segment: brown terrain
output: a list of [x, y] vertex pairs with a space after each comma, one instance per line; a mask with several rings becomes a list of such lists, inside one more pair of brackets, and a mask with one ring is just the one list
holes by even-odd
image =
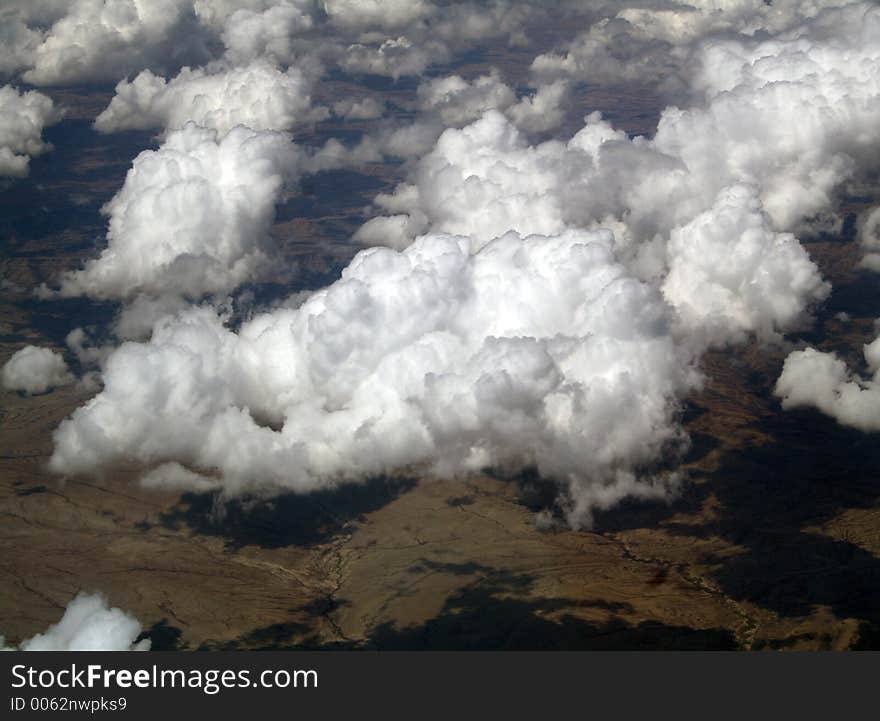
[[[813, 412], [783, 412], [771, 392], [787, 350], [747, 346], [705, 357], [706, 387], [691, 397], [682, 413], [693, 443], [684, 465], [688, 478], [673, 504], [630, 503], [598, 515], [593, 531], [538, 530], [534, 513], [552, 502], [552, 486], [528, 479], [504, 480], [481, 474], [460, 483], [402, 476], [309, 496], [286, 496], [260, 502], [218, 505], [212, 495], [160, 493], [139, 488], [136, 469], [122, 469], [99, 478], [59, 479], [46, 471], [54, 427], [90, 395], [74, 385], [35, 398], [0, 392], [0, 630], [13, 644], [49, 626], [79, 590], [101, 590], [112, 603], [137, 615], [159, 649], [335, 647], [371, 648], [836, 649], [876, 647], [880, 641], [880, 511], [877, 475], [879, 452], [874, 438], [845, 429]], [[112, 309], [74, 301], [35, 302], [27, 291], [95, 253], [105, 229], [96, 209], [119, 188], [133, 154], [131, 146], [149, 147], [148, 134], [97, 137], [87, 128], [92, 109], [68, 120], [63, 131], [82, 139], [35, 161], [33, 177], [0, 193], [3, 287], [0, 291], [0, 364], [26, 342], [61, 348], [70, 328], [112, 319]], [[836, 289], [803, 337], [825, 349], [837, 350], [858, 368], [861, 344], [873, 337], [873, 322], [880, 299], [871, 280], [853, 269], [859, 257], [849, 220], [841, 237], [817, 239], [808, 248]], [[373, 193], [395, 182], [385, 168], [345, 178], [354, 183], [339, 208], [304, 218], [295, 209], [280, 208], [276, 234], [301, 283], [323, 283], [356, 250], [331, 239], [356, 226]], [[320, 177], [291, 198], [297, 204], [323, 194]], [[48, 172], [51, 163], [66, 163], [63, 179]]]

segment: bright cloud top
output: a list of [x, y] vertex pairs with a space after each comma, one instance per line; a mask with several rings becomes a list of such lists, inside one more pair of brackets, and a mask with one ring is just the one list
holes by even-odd
[[73, 0], [67, 14], [52, 25], [40, 44], [34, 49], [29, 62], [33, 66], [22, 75], [25, 81], [36, 85], [58, 85], [116, 77], [156, 63], [162, 64], [175, 57], [186, 57], [189, 33], [182, 28], [192, 9], [192, 0]]
[[596, 116], [566, 144], [555, 140], [531, 147], [506, 118], [494, 111], [461, 130], [447, 130], [414, 170], [414, 183], [402, 185], [392, 196], [380, 196], [376, 202], [390, 210], [408, 211], [370, 220], [355, 236], [365, 243], [383, 242], [404, 248], [410, 235], [430, 229], [465, 234], [483, 243], [510, 228], [522, 233], [556, 234], [570, 228], [607, 225], [616, 231], [616, 252], [636, 275], [661, 278], [664, 295], [680, 313], [682, 328], [715, 344], [738, 339], [751, 332], [767, 338], [797, 325], [808, 306], [828, 293], [815, 266], [793, 235], [777, 233], [755, 186], [718, 183], [717, 198], [702, 191], [703, 198], [693, 196], [670, 208], [666, 202], [682, 185], [694, 183], [682, 162], [659, 152], [642, 139], [630, 140]]
[[96, 129], [103, 132], [131, 129], [148, 129], [179, 130], [190, 120], [203, 127], [213, 129], [224, 137], [234, 126], [243, 125], [255, 130], [288, 130], [298, 123], [319, 120], [327, 115], [327, 110], [312, 109], [310, 97], [311, 84], [296, 67], [283, 72], [265, 62], [256, 62], [247, 66], [210, 73], [201, 69], [184, 68], [179, 75], [169, 81], [146, 70], [131, 81], [121, 81], [110, 104], [95, 120]]
[[864, 347], [864, 357], [871, 376], [864, 378], [848, 369], [845, 362], [833, 353], [822, 352], [812, 348], [794, 352], [787, 357], [775, 388], [775, 394], [781, 398], [783, 408], [814, 407], [842, 424], [867, 432], [880, 431], [880, 337]]
[[68, 605], [60, 621], [50, 627], [44, 632], [22, 642], [17, 649], [23, 651], [145, 651], [150, 649], [150, 639], [136, 640], [143, 630], [140, 622], [132, 615], [118, 608], [110, 608], [105, 598], [99, 594], [79, 593]]
[[44, 393], [54, 387], [65, 385], [73, 380], [62, 355], [47, 348], [28, 345], [13, 354], [2, 368], [2, 383], [4, 388], [23, 392], [30, 395]]
[[656, 291], [628, 275], [614, 259], [610, 233], [601, 231], [526, 238], [511, 233], [476, 250], [467, 238], [427, 235], [401, 253], [379, 248], [361, 252], [335, 284], [311, 296], [300, 308], [260, 315], [234, 333], [209, 309], [196, 309], [159, 323], [149, 344], [124, 343], [106, 362], [103, 391], [58, 428], [51, 467], [59, 473], [85, 473], [131, 457], [147, 465], [177, 460], [210, 475], [219, 474], [230, 494], [268, 487], [306, 491], [377, 474], [427, 466], [435, 475], [448, 476], [492, 466], [519, 468], [532, 465], [569, 488], [571, 521], [588, 523], [590, 509], [607, 505], [626, 494], [663, 495], [665, 487], [636, 479], [635, 472], [682, 441], [676, 418], [677, 400], [695, 380], [688, 357], [676, 348], [668, 332], [663, 304]]
[[237, 127], [220, 139], [216, 132], [190, 124], [170, 134], [159, 150], [143, 152], [136, 158], [123, 187], [103, 210], [109, 216], [108, 245], [99, 258], [89, 261], [82, 270], [66, 273], [61, 280], [61, 295], [127, 299], [139, 293], [199, 298], [205, 294], [224, 294], [257, 275], [267, 262], [266, 238], [274, 215], [275, 202], [286, 178], [294, 171], [298, 151], [284, 134]]
[[[508, 3], [466, 4], [323, 2], [324, 15], [288, 1], [280, 12], [258, 0], [236, 11], [231, 3], [196, 6], [196, 16], [223, 32], [225, 61], [166, 80], [147, 72], [120, 85], [98, 128], [157, 127], [170, 130], [162, 148], [139, 155], [120, 193], [108, 204], [108, 247], [101, 257], [63, 278], [61, 293], [128, 300], [145, 293], [140, 309], [151, 318], [208, 295], [218, 297], [259, 274], [267, 259], [265, 241], [284, 177], [299, 167], [318, 169], [390, 155], [408, 159], [406, 181], [374, 202], [386, 214], [366, 222], [354, 237], [372, 249], [359, 253], [337, 282], [303, 300], [255, 317], [238, 328], [214, 308], [191, 308], [158, 321], [148, 342], [124, 343], [103, 362], [104, 389], [58, 428], [51, 468], [61, 474], [89, 473], [131, 461], [144, 465], [146, 485], [222, 489], [227, 494], [307, 491], [387, 473], [427, 472], [445, 478], [490, 467], [515, 473], [532, 467], [564, 487], [564, 511], [576, 527], [624, 496], [664, 497], [676, 480], [661, 470], [685, 444], [678, 417], [681, 402], [700, 379], [694, 369], [703, 351], [748, 339], [774, 340], [798, 327], [830, 290], [794, 233], [833, 225], [835, 195], [844, 183], [876, 171], [880, 126], [880, 9], [865, 3], [839, 8], [745, 0], [626, 10], [595, 25], [585, 41], [589, 60], [635, 36], [633, 56], [580, 66], [577, 40], [566, 58], [535, 61], [535, 94], [522, 98], [496, 74], [426, 79], [415, 94], [411, 124], [384, 124], [349, 152], [335, 139], [307, 157], [278, 132], [311, 115], [308, 78], [324, 60], [352, 73], [418, 74], [476, 38], [518, 38], [531, 12]], [[572, 86], [593, 66], [597, 77], [617, 77], [618, 64], [632, 73], [674, 67], [681, 106], [664, 109], [654, 136], [631, 138], [593, 112], [573, 136], [539, 143], [527, 136], [560, 126]], [[824, 363], [825, 404], [868, 387], [832, 362], [809, 354], [788, 359], [789, 380], [807, 363]], [[273, 65], [307, 47], [315, 51], [314, 68], [282, 72]], [[779, 379], [785, 403], [820, 402], [816, 399]], [[382, 106], [356, 108], [338, 103], [339, 115], [375, 116]], [[339, 30], [340, 38], [323, 37], [307, 17]], [[862, 224], [863, 241], [870, 252], [874, 233], [871, 217]]]

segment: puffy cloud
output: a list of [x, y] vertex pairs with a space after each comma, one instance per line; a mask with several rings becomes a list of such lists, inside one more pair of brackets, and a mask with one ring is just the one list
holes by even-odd
[[434, 10], [432, 3], [421, 0], [322, 0], [322, 5], [331, 23], [348, 30], [382, 29], [391, 30], [403, 27], [428, 17]]
[[44, 128], [58, 121], [61, 115], [50, 98], [36, 91], [21, 92], [9, 84], [0, 88], [0, 177], [23, 177], [28, 174], [30, 157], [40, 155], [52, 147], [43, 141], [41, 136]]
[[50, 389], [71, 382], [73, 379], [61, 354], [55, 352], [48, 348], [29, 345], [13, 354], [2, 368], [2, 383], [4, 388], [31, 394], [44, 393]]
[[876, 207], [864, 213], [859, 219], [859, 239], [865, 252], [862, 262], [862, 266], [870, 270], [880, 272], [880, 207]]
[[384, 104], [371, 97], [365, 97], [359, 100], [346, 99], [336, 102], [333, 107], [334, 113], [348, 120], [369, 120], [376, 119], [382, 116], [384, 112]]
[[603, 16], [575, 38], [563, 52], [544, 53], [535, 58], [532, 65], [533, 74], [544, 81], [565, 77], [595, 83], [612, 84], [626, 82], [649, 85], [656, 90], [675, 95], [687, 94], [702, 45], [707, 39], [736, 37], [738, 42], [768, 34], [777, 35], [816, 17], [823, 11], [836, 6], [851, 4], [851, 0], [830, 0], [826, 2], [803, 2], [799, 0], [777, 0], [771, 3], [760, 0], [672, 0], [672, 2], [626, 7], [613, 3], [596, 10]]
[[142, 152], [135, 160], [122, 188], [103, 210], [110, 217], [105, 250], [81, 270], [66, 273], [61, 276], [61, 294], [67, 296], [86, 295], [97, 298], [131, 299], [137, 295], [200, 297], [205, 294], [224, 294], [257, 274], [267, 261], [267, 234], [274, 216], [275, 202], [287, 176], [296, 170], [297, 150], [284, 134], [237, 127], [220, 139], [214, 131], [187, 124], [182, 130], [171, 132], [160, 149]]
[[512, 89], [502, 81], [497, 71], [493, 70], [490, 73], [476, 78], [470, 83], [459, 75], [443, 76], [425, 81], [419, 85], [417, 92], [418, 108], [422, 114], [434, 114], [445, 127], [459, 126], [477, 119], [489, 110], [505, 109], [515, 102], [516, 96]]
[[509, 116], [518, 127], [529, 132], [544, 132], [557, 128], [565, 118], [565, 103], [568, 99], [569, 87], [568, 83], [562, 79], [548, 84], [539, 86], [536, 92], [532, 95], [524, 97], [508, 111]]
[[12, 76], [18, 71], [32, 66], [35, 58], [36, 49], [42, 42], [46, 34], [46, 28], [65, 14], [68, 4], [62, 0], [5, 0], [0, 9], [0, 76]]
[[377, 204], [395, 214], [370, 219], [354, 236], [361, 241], [404, 247], [410, 237], [429, 229], [468, 235], [484, 243], [510, 229], [523, 233], [555, 234], [569, 228], [606, 225], [616, 231], [617, 252], [636, 275], [664, 279], [663, 292], [678, 312], [682, 328], [705, 342], [722, 344], [752, 332], [766, 338], [796, 326], [810, 304], [828, 293], [813, 262], [791, 234], [776, 233], [755, 186], [724, 185], [706, 199], [694, 195], [671, 208], [664, 201], [693, 182], [683, 161], [660, 152], [642, 139], [631, 141], [595, 115], [568, 143], [553, 140], [532, 147], [502, 115], [494, 111], [461, 130], [445, 130], [433, 150], [419, 162], [413, 174], [415, 183], [402, 185], [395, 194], [377, 197]]
[[[656, 290], [632, 277], [615, 261], [609, 232], [571, 232], [556, 236], [522, 238], [511, 233], [481, 247], [463, 236], [428, 235], [400, 253], [380, 247], [361, 252], [336, 283], [309, 296], [301, 305], [258, 316], [233, 333], [211, 309], [194, 309], [158, 323], [148, 343], [125, 343], [105, 362], [104, 390], [59, 427], [51, 467], [58, 473], [88, 473], [126, 459], [148, 465], [176, 463], [220, 478], [228, 494], [271, 488], [304, 491], [419, 466], [442, 478], [490, 466], [517, 469], [534, 466], [567, 489], [572, 523], [588, 523], [590, 511], [627, 495], [664, 495], [669, 485], [636, 474], [683, 440], [676, 421], [677, 401], [696, 380], [688, 354], [676, 347], [668, 331], [665, 306]], [[172, 466], [176, 483], [188, 477]]]
[[15, 16], [8, 10], [0, 10], [0, 76], [11, 76], [19, 70], [32, 64], [35, 51], [42, 39], [41, 33], [29, 27], [19, 18]]
[[[355, 148], [346, 149], [335, 141], [330, 141], [318, 155], [324, 158], [326, 166], [331, 167], [380, 159], [387, 156], [412, 160], [421, 157], [430, 151], [443, 131], [451, 127], [461, 127], [481, 117], [484, 113], [494, 110], [504, 113], [518, 127], [530, 132], [543, 132], [558, 126], [564, 118], [564, 100], [567, 95], [567, 85], [563, 82], [539, 88], [531, 95], [523, 96], [518, 102], [515, 91], [503, 81], [496, 69], [469, 81], [458, 75], [441, 76], [423, 81], [417, 88], [415, 105], [416, 117], [410, 122], [388, 121], [364, 137]], [[419, 225], [410, 223], [413, 238], [419, 231]], [[376, 219], [379, 224], [387, 224], [384, 219]]]
[[[295, 54], [295, 36], [310, 30], [314, 23], [311, 13], [311, 3], [305, 2], [294, 3], [290, 1], [264, 8], [255, 7], [251, 8], [241, 7], [227, 17], [223, 25], [222, 39], [226, 49], [226, 57], [234, 63], [245, 64], [256, 59], [265, 58], [277, 61], [291, 61]], [[216, 13], [217, 7], [212, 3], [207, 6]]]
[[68, 605], [60, 621], [50, 627], [44, 632], [22, 642], [17, 649], [21, 651], [148, 651], [151, 644], [149, 639], [137, 641], [142, 631], [142, 626], [134, 616], [115, 607], [110, 608], [105, 598], [100, 594], [79, 593]]
[[782, 399], [782, 408], [813, 407], [834, 418], [840, 423], [867, 432], [880, 431], [880, 337], [864, 347], [864, 355], [871, 377], [862, 378], [848, 369], [845, 362], [833, 353], [821, 352], [811, 348], [791, 353], [785, 360], [782, 372], [775, 386], [775, 394]]
[[[365, 242], [385, 241], [400, 248], [413, 236], [431, 230], [466, 234], [486, 241], [510, 229], [523, 233], [558, 233], [567, 228], [608, 227], [614, 229], [619, 257], [636, 275], [663, 283], [666, 296], [678, 311], [682, 327], [717, 344], [752, 332], [765, 337], [795, 328], [811, 304], [828, 294], [807, 254], [789, 234], [827, 223], [840, 185], [877, 169], [880, 137], [880, 8], [859, 5], [820, 13], [813, 22], [766, 41], [721, 39], [703, 46], [694, 78], [696, 103], [687, 108], [670, 107], [663, 111], [654, 138], [629, 138], [592, 114], [583, 129], [569, 140], [530, 145], [502, 115], [493, 111], [465, 129], [445, 131], [428, 154], [412, 166], [410, 176], [397, 193], [376, 198], [389, 215], [368, 221], [354, 237]], [[735, 263], [715, 263], [732, 252]]]
[[362, 74], [373, 74], [392, 77], [396, 80], [401, 76], [418, 75], [424, 72], [431, 63], [448, 60], [448, 52], [445, 46], [437, 42], [415, 43], [404, 36], [383, 40], [378, 46], [356, 44], [349, 46], [339, 62], [340, 66], [349, 73]]
[[312, 3], [299, 0], [193, 0], [192, 4], [194, 13], [202, 24], [216, 31], [222, 31], [232, 16], [238, 13], [261, 13], [279, 7], [293, 7], [302, 12]]
[[[439, 138], [434, 149], [419, 161], [414, 176], [415, 184], [403, 187], [407, 199], [418, 204], [413, 210], [421, 212], [437, 230], [474, 237], [486, 241], [511, 229], [523, 233], [555, 234], [566, 228], [562, 198], [563, 190], [557, 164], [566, 160], [564, 145], [555, 141], [532, 147], [498, 111], [490, 111], [478, 121], [460, 130], [446, 130]], [[575, 167], [580, 160], [580, 171], [585, 174], [589, 170], [590, 158], [572, 154], [568, 166]], [[395, 201], [402, 200], [396, 193]]]
[[792, 234], [772, 232], [754, 188], [743, 186], [732, 186], [721, 192], [714, 206], [688, 223], [673, 230], [667, 247], [669, 270], [662, 287], [664, 295], [678, 311], [683, 326], [691, 333], [705, 332], [711, 341], [718, 343], [743, 339], [748, 333], [764, 339], [770, 339], [781, 329], [793, 329], [803, 315], [807, 301], [824, 299], [830, 287], [822, 281], [817, 269]]
[[[234, 327], [223, 313], [202, 306], [161, 318], [176, 287], [192, 298], [227, 292], [257, 270], [281, 172], [260, 153], [240, 151], [264, 188], [232, 172], [242, 186], [223, 180], [226, 161], [190, 163], [194, 150], [171, 152], [187, 138], [207, 155], [247, 130], [233, 129], [224, 140], [190, 126], [170, 135], [162, 149], [140, 157], [121, 192], [109, 205], [108, 251], [64, 282], [63, 292], [140, 299], [132, 307], [132, 326], [155, 324], [149, 341], [123, 344], [103, 361], [104, 390], [59, 426], [51, 467], [58, 473], [92, 473], [121, 462], [142, 464], [146, 485], [221, 489], [228, 494], [289, 490], [304, 492], [385, 473], [428, 472], [444, 478], [491, 466], [513, 472], [533, 467], [565, 488], [570, 523], [589, 524], [591, 512], [627, 496], [665, 497], [677, 478], [657, 472], [685, 443], [677, 417], [679, 403], [698, 380], [694, 367], [701, 351], [754, 335], [765, 341], [795, 328], [828, 288], [793, 234], [831, 211], [837, 187], [878, 164], [880, 10], [869, 5], [824, 9], [813, 3], [696, 0], [690, 6], [620, 11], [618, 4], [591, 37], [598, 62], [543, 72], [536, 61], [537, 91], [522, 99], [494, 73], [470, 80], [454, 77], [425, 81], [417, 92], [414, 123], [385, 125], [349, 152], [359, 160], [390, 154], [409, 159], [406, 182], [375, 200], [386, 215], [368, 221], [355, 238], [387, 247], [361, 252], [333, 285]], [[534, 8], [516, 12], [510, 4], [426, 6], [419, 3], [325, 3], [330, 25], [341, 30], [340, 40], [268, 32], [269, 6], [254, 1], [237, 14], [218, 10], [230, 61], [291, 58], [311, 43], [316, 55], [350, 71], [398, 75], [420, 72], [480, 37], [516, 39]], [[630, 138], [593, 113], [573, 138], [536, 143], [523, 134], [546, 131], [562, 122], [570, 84], [590, 66], [610, 78], [643, 72], [671, 75], [689, 104], [664, 110], [654, 137]], [[335, 167], [346, 150], [332, 140], [299, 167]], [[602, 58], [603, 32], [608, 38], [635, 37], [631, 57]], [[449, 18], [473, 17], [454, 38]], [[234, 29], [254, 22], [253, 46]], [[836, 386], [864, 382], [837, 374]]]
[[155, 64], [163, 65], [175, 59], [185, 59], [202, 40], [185, 23], [192, 14], [192, 0], [73, 0], [66, 15], [56, 21], [33, 53], [33, 65], [22, 77], [34, 85], [57, 85], [120, 77], [125, 74]]
[[96, 119], [95, 128], [104, 133], [119, 130], [161, 128], [167, 130], [178, 130], [191, 121], [203, 127], [214, 129], [222, 136], [239, 124], [257, 130], [288, 130], [297, 123], [322, 119], [328, 112], [311, 108], [311, 84], [298, 69], [292, 67], [284, 73], [266, 62], [255, 62], [250, 65], [213, 72], [185, 68], [169, 82], [146, 69], [131, 81], [123, 80], [116, 86], [116, 93], [110, 104]]

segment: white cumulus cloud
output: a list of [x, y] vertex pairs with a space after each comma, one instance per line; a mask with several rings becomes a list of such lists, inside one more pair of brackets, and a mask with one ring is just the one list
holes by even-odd
[[106, 249], [82, 269], [61, 275], [61, 295], [86, 295], [97, 298], [129, 299], [138, 294], [198, 297], [207, 294], [223, 294], [255, 276], [267, 261], [266, 239], [274, 214], [275, 202], [287, 176], [294, 172], [298, 151], [284, 134], [237, 127], [220, 139], [215, 131], [188, 124], [182, 130], [171, 132], [159, 150], [143, 151], [135, 160], [123, 186], [103, 211], [110, 217]]
[[[679, 399], [696, 380], [688, 355], [674, 344], [668, 330], [665, 306], [656, 290], [630, 276], [614, 259], [610, 232], [570, 232], [555, 236], [522, 238], [511, 233], [483, 246], [463, 237], [428, 235], [400, 253], [382, 247], [361, 252], [336, 283], [311, 295], [301, 306], [258, 316], [234, 332], [210, 309], [195, 309], [158, 323], [148, 343], [124, 343], [104, 364], [104, 390], [59, 427], [51, 467], [59, 473], [88, 473], [127, 458], [148, 466], [177, 463], [221, 479], [228, 494], [268, 488], [305, 491], [415, 467], [445, 477], [493, 466], [514, 470], [534, 466], [567, 489], [571, 522], [588, 524], [592, 508], [608, 506], [624, 495], [663, 495], [670, 489], [661, 481], [637, 474], [683, 440], [676, 418]], [[175, 484], [188, 477], [172, 466]]]
[[44, 632], [22, 642], [16, 650], [25, 651], [147, 651], [150, 647], [150, 639], [136, 641], [142, 631], [141, 623], [132, 615], [118, 608], [111, 608], [101, 594], [80, 593], [68, 604], [60, 621], [50, 627]]
[[188, 43], [192, 33], [185, 28], [186, 20], [192, 15], [192, 0], [73, 0], [66, 14], [55, 22], [33, 52], [32, 67], [23, 74], [23, 79], [35, 85], [54, 85], [116, 78], [154, 64], [164, 65], [176, 57], [185, 57], [190, 50]]
[[42, 140], [43, 129], [58, 121], [61, 115], [50, 98], [36, 91], [23, 92], [10, 85], [0, 87], [0, 177], [23, 177], [28, 174], [30, 158], [46, 152], [52, 147]]
[[328, 113], [311, 107], [311, 82], [297, 69], [293, 67], [284, 72], [265, 62], [254, 62], [249, 65], [212, 72], [200, 69], [185, 68], [169, 82], [146, 69], [130, 81], [124, 80], [117, 85], [115, 95], [108, 107], [96, 118], [95, 128], [103, 133], [129, 129], [148, 129], [179, 130], [188, 122], [216, 130], [222, 136], [239, 124], [255, 130], [288, 130], [298, 123], [319, 120]]
[[833, 353], [822, 352], [812, 348], [793, 352], [785, 360], [782, 372], [777, 381], [774, 392], [782, 401], [783, 408], [814, 407], [842, 424], [867, 432], [880, 431], [880, 338], [864, 347], [864, 356], [871, 376], [864, 378], [851, 371], [843, 360]]
[[62, 355], [48, 348], [28, 345], [13, 354], [2, 368], [2, 383], [4, 388], [31, 394], [42, 394], [54, 387], [67, 384], [73, 380]]

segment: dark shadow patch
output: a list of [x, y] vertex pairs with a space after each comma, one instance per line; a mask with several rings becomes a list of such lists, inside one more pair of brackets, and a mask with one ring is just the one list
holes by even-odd
[[[727, 650], [736, 648], [736, 640], [727, 629], [697, 629], [646, 620], [634, 626], [615, 614], [630, 611], [631, 606], [596, 600], [576, 601], [561, 599], [524, 600], [503, 595], [531, 584], [531, 578], [496, 572], [486, 579], [461, 591], [448, 599], [439, 615], [421, 625], [399, 629], [389, 622], [375, 628], [366, 644], [367, 648], [379, 650], [624, 650], [674, 649]], [[596, 607], [613, 614], [604, 622], [587, 621], [566, 613], [558, 618], [548, 618], [546, 614], [574, 607]]]
[[49, 490], [46, 486], [42, 485], [32, 487], [28, 488], [20, 488], [15, 490], [15, 495], [21, 497], [45, 493]]
[[454, 497], [446, 499], [445, 503], [451, 507], [460, 507], [473, 505], [475, 501], [474, 500], [473, 496], [467, 495], [462, 496]]
[[136, 639], [136, 643], [148, 638], [151, 640], [151, 651], [172, 651], [179, 650], [182, 633], [181, 629], [169, 624], [167, 619], [163, 619], [146, 630]]
[[415, 486], [416, 480], [377, 478], [361, 484], [346, 484], [332, 490], [325, 490], [307, 494], [286, 494], [270, 499], [233, 499], [224, 501], [217, 493], [187, 493], [183, 495], [181, 506], [161, 516], [161, 522], [165, 527], [175, 529], [185, 526], [200, 534], [223, 537], [230, 549], [251, 545], [267, 548], [277, 548], [291, 545], [311, 546], [323, 543], [349, 528], [350, 524], [363, 519], [364, 514], [376, 511]]
[[[536, 512], [555, 507], [560, 495], [560, 486], [554, 481], [541, 477], [535, 468], [524, 470], [516, 476], [515, 480], [518, 490], [518, 502], [532, 511]], [[505, 479], [504, 474], [493, 469], [486, 469], [486, 474], [498, 479]]]
[[[209, 640], [198, 646], [197, 651], [224, 651], [247, 650], [257, 651], [286, 650], [305, 647], [300, 643], [295, 642], [295, 637], [302, 637], [312, 630], [304, 624], [294, 622], [272, 624], [264, 627], [258, 628], [235, 640], [218, 642]], [[314, 642], [309, 640], [307, 648], [314, 648]]]
[[325, 617], [342, 607], [350, 605], [349, 601], [342, 599], [337, 599], [330, 596], [326, 596], [317, 599], [301, 607], [297, 610], [302, 611], [314, 618]]
[[[753, 649], [757, 651], [766, 650], [782, 650], [787, 648], [791, 648], [801, 641], [815, 641], [818, 635], [811, 633], [802, 633], [779, 639], [759, 640], [754, 644]], [[822, 637], [823, 642], [830, 642], [830, 638]]]
[[690, 442], [690, 446], [682, 461], [683, 464], [695, 463], [704, 458], [711, 452], [719, 447], [720, 443], [718, 439], [713, 436], [707, 434], [696, 432], [689, 433]]
[[724, 594], [739, 600], [746, 600], [784, 616], [796, 617], [810, 614], [817, 606], [829, 606], [838, 618], [861, 618], [866, 637], [880, 636], [880, 559], [849, 540], [834, 538], [812, 531], [847, 509], [875, 507], [880, 493], [880, 448], [875, 437], [841, 426], [815, 410], [801, 410], [777, 413], [762, 424], [776, 442], [727, 454], [720, 470], [707, 475], [707, 483], [691, 486], [685, 505], [695, 511], [711, 492], [723, 506], [717, 521], [699, 526], [665, 523], [665, 528], [675, 534], [695, 536], [716, 535], [746, 550], [726, 561], [712, 576]]
[[664, 584], [668, 579], [668, 570], [665, 568], [659, 568], [648, 580], [646, 583], [651, 586], [658, 586]]

